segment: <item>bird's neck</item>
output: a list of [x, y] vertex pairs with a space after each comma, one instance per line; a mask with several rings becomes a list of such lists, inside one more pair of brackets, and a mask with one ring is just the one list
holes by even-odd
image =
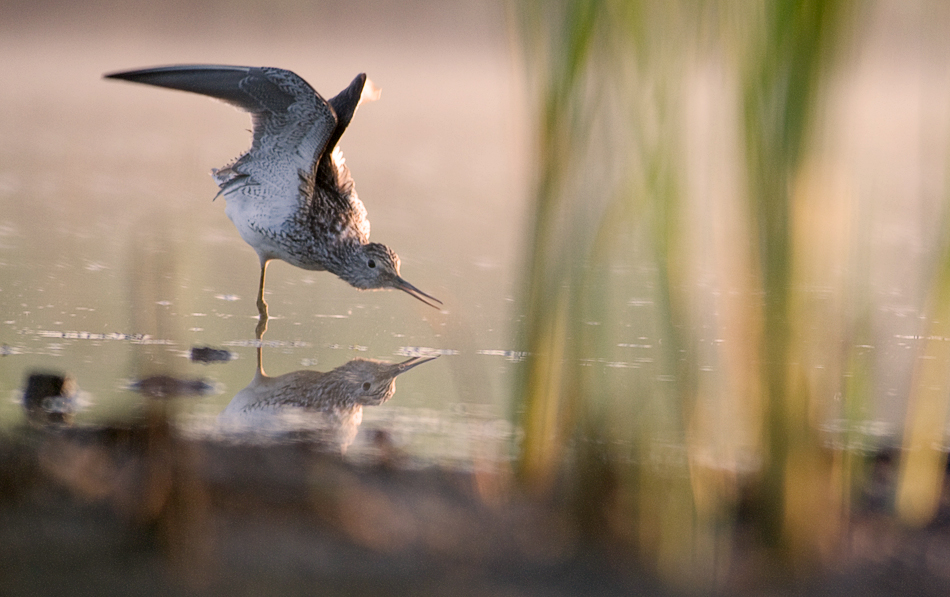
[[328, 250], [327, 271], [349, 282], [350, 264], [359, 259], [362, 252], [363, 244], [356, 239], [342, 238], [328, 246]]

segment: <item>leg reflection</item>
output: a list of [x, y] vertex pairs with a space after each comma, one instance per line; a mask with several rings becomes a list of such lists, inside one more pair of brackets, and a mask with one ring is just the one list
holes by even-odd
[[260, 340], [267, 329], [268, 311], [268, 306], [264, 298], [264, 289], [267, 261], [263, 261], [261, 267], [261, 272], [259, 290], [257, 301], [257, 305], [259, 313], [259, 321], [256, 330], [257, 339]]

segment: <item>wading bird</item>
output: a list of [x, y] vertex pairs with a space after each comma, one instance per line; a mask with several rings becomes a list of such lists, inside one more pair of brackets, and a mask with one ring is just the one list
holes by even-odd
[[211, 172], [227, 202], [225, 211], [242, 237], [258, 254], [261, 270], [257, 303], [263, 325], [267, 318], [264, 285], [267, 262], [276, 258], [306, 270], [327, 270], [359, 289], [400, 289], [436, 309], [443, 303], [413, 286], [400, 276], [400, 260], [394, 251], [382, 244], [369, 242], [370, 226], [364, 205], [358, 197], [338, 144], [362, 99], [375, 99], [376, 91], [363, 73], [357, 76], [349, 86], [328, 102], [295, 72], [275, 68], [210, 65], [179, 65], [107, 74], [106, 77], [197, 93], [216, 98], [251, 113], [253, 125], [252, 147], [231, 164]]

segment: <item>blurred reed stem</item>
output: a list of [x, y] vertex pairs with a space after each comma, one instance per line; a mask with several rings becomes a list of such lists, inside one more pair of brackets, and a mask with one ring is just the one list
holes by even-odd
[[[790, 343], [793, 339], [790, 315], [793, 275], [793, 247], [792, 190], [806, 151], [810, 126], [814, 120], [821, 76], [829, 65], [834, 38], [841, 33], [846, 16], [845, 3], [820, 0], [780, 0], [762, 4], [761, 25], [739, 58], [745, 71], [742, 96], [750, 206], [757, 229], [762, 286], [764, 294], [762, 370], [767, 460], [760, 488], [757, 522], [766, 545], [779, 548], [791, 527], [816, 511], [812, 504], [795, 499], [796, 493], [809, 492], [809, 483], [799, 475], [816, 475], [822, 479], [828, 474], [820, 460], [807, 409], [812, 398], [798, 379], [790, 379]], [[801, 507], [798, 512], [787, 509], [794, 503]]]
[[539, 28], [526, 34], [531, 61], [539, 63], [540, 121], [536, 143], [540, 163], [546, 166], [539, 170], [534, 207], [532, 237], [528, 268], [526, 342], [533, 349], [523, 387], [533, 398], [525, 393], [523, 422], [526, 440], [522, 447], [521, 476], [537, 484], [548, 483], [562, 455], [563, 445], [573, 421], [568, 388], [574, 382], [571, 369], [565, 370], [562, 363], [567, 346], [567, 327], [570, 322], [569, 305], [573, 300], [575, 262], [580, 256], [572, 255], [570, 239], [577, 230], [560, 231], [565, 212], [571, 209], [561, 191], [569, 177], [577, 175], [574, 146], [581, 144], [589, 129], [586, 114], [578, 110], [577, 99], [583, 92], [584, 81], [580, 80], [592, 40], [599, 2], [581, 1], [564, 4], [525, 4], [522, 25], [528, 29], [550, 25], [558, 28], [566, 47], [564, 52], [550, 52], [546, 33]]
[[[805, 165], [810, 131], [819, 112], [820, 84], [833, 59], [833, 40], [846, 30], [851, 12], [846, 2], [779, 0], [763, 4], [580, 0], [553, 3], [525, 0], [516, 7], [536, 114], [536, 172], [533, 223], [527, 250], [523, 342], [529, 355], [517, 394], [522, 430], [519, 469], [524, 486], [545, 493], [557, 482], [576, 499], [579, 524], [591, 534], [619, 538], [668, 578], [689, 582], [717, 577], [727, 564], [739, 490], [736, 477], [742, 449], [762, 463], [752, 490], [752, 522], [763, 545], [794, 559], [828, 548], [846, 503], [849, 466], [822, 449], [814, 427], [818, 397], [839, 392], [846, 366], [840, 363], [840, 325], [812, 351], [816, 337], [798, 331], [806, 320], [839, 321], [849, 316], [843, 304], [792, 291], [800, 283], [844, 284], [808, 250], [823, 227], [808, 228], [809, 217], [824, 210], [823, 200], [841, 206], [827, 226], [850, 219], [846, 198], [828, 198]], [[734, 165], [746, 179], [747, 203], [732, 222], [695, 221], [705, 199], [689, 196], [687, 148], [695, 134], [684, 126], [696, 77], [708, 70], [732, 73], [736, 140]], [[723, 236], [723, 229], [752, 232], [752, 242], [737, 242], [713, 258], [695, 234]], [[715, 257], [722, 287], [711, 294], [695, 280]], [[830, 357], [840, 364], [817, 376], [806, 363]], [[702, 328], [706, 319], [724, 340], [709, 350]], [[847, 257], [850, 248], [846, 234], [834, 251]], [[740, 302], [726, 297], [741, 287]], [[723, 316], [707, 303], [722, 304]]]
[[[922, 333], [923, 350], [916, 360], [904, 431], [903, 452], [900, 464], [896, 501], [897, 512], [903, 521], [915, 527], [924, 526], [932, 520], [936, 513], [944, 489], [947, 465], [946, 438], [947, 419], [950, 412], [950, 331], [950, 247], [947, 247], [935, 273], [927, 307], [928, 322]], [[948, 230], [948, 215], [944, 209], [942, 230]]]

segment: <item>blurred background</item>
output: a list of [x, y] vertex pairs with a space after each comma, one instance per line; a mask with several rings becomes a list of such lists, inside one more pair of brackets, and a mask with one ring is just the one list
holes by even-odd
[[[4, 3], [0, 19], [0, 426], [10, 431], [23, 423], [22, 394], [27, 373], [42, 369], [68, 371], [78, 384], [77, 425], [133, 416], [146, 398], [129, 390], [134, 380], [161, 372], [204, 378], [215, 391], [180, 404], [173, 417], [185, 437], [220, 437], [216, 415], [254, 377], [257, 261], [227, 219], [208, 173], [247, 149], [247, 116], [195, 95], [101, 80], [103, 73], [179, 62], [267, 65], [293, 70], [329, 97], [363, 71], [382, 89], [382, 100], [362, 106], [341, 144], [373, 225], [373, 237], [398, 251], [406, 279], [445, 302], [442, 313], [396, 293], [358, 293], [330, 275], [272, 264], [267, 279], [272, 320], [262, 348], [268, 373], [334, 368], [355, 357], [397, 360], [423, 353], [442, 356], [401, 378], [393, 401], [367, 410], [350, 457], [358, 458], [372, 428], [386, 430], [415, 463], [487, 471], [538, 500], [557, 495], [579, 536], [610, 544], [674, 587], [715, 588], [840, 562], [844, 552], [874, 559], [882, 543], [855, 530], [868, 512], [882, 513], [902, 529], [930, 528], [941, 520], [950, 393], [950, 274], [947, 159], [950, 146], [950, 7], [939, 1], [634, 2], [621, 0], [408, 2]], [[195, 364], [186, 357], [196, 344], [226, 348], [238, 358], [224, 366]], [[943, 578], [950, 574], [945, 541], [923, 556], [926, 570]]]

